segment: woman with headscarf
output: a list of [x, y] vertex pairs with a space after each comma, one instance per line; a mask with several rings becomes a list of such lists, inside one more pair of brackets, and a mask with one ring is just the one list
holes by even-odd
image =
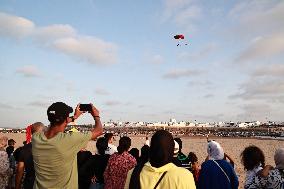
[[132, 170], [128, 172], [126, 183], [124, 189], [147, 189], [151, 188], [158, 189], [196, 189], [192, 173], [185, 169], [177, 166], [172, 163], [173, 158], [174, 154], [174, 141], [172, 135], [168, 131], [162, 130], [158, 130], [153, 136], [151, 140], [150, 147], [149, 161], [146, 163], [140, 163]]
[[214, 141], [209, 141], [211, 142], [208, 142], [207, 150], [208, 156], [209, 159], [202, 164], [198, 182], [197, 187], [199, 189], [237, 189], [239, 184], [237, 175], [236, 174], [233, 167], [232, 166], [228, 161], [224, 159], [224, 151], [220, 144]]
[[10, 175], [11, 177], [12, 171], [10, 168], [8, 156], [7, 151], [6, 153], [5, 148], [7, 145], [8, 138], [4, 136], [3, 135], [0, 139], [0, 189], [5, 189], [8, 185]]

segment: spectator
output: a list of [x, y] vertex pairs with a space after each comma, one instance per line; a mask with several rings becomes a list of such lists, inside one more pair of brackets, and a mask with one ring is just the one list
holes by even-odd
[[77, 153], [77, 157], [78, 175], [78, 179], [79, 189], [82, 189], [89, 188], [89, 187], [91, 183], [92, 174], [90, 172], [91, 168], [89, 165], [89, 161], [90, 161], [92, 157], [92, 153], [91, 152], [86, 150], [87, 149], [82, 149]]
[[148, 137], [147, 135], [145, 139], [147, 139], [145, 141], [145, 145], [150, 146], [150, 142]]
[[96, 145], [98, 153], [93, 156], [91, 160], [90, 166], [92, 170], [92, 176], [93, 176], [92, 180], [92, 184], [90, 188], [91, 189], [103, 189], [105, 184], [103, 175], [107, 165], [110, 155], [105, 153], [106, 148], [107, 150], [108, 144], [107, 140], [103, 137], [98, 139]]
[[224, 159], [224, 153], [223, 149], [220, 145], [220, 144], [214, 141], [209, 141], [208, 144], [207, 150], [209, 159], [202, 164], [197, 186], [198, 189], [237, 189], [239, 184], [237, 175], [236, 174], [231, 164]]
[[129, 137], [123, 136], [125, 137], [121, 137], [119, 141], [118, 152], [113, 154], [110, 158], [107, 165], [104, 175], [105, 187], [105, 189], [123, 189], [124, 187], [128, 171], [133, 168], [136, 164], [136, 160], [133, 156], [128, 153], [128, 151], [131, 145], [131, 140]]
[[[24, 146], [19, 153], [17, 168], [16, 177], [16, 181], [15, 188], [17, 189], [21, 189], [21, 188], [25, 189], [29, 189], [33, 188], [33, 186], [35, 178], [35, 174], [33, 161], [32, 152], [32, 143], [29, 143]], [[39, 122], [35, 122], [37, 123], [32, 124], [31, 129], [31, 133], [33, 134], [37, 132], [41, 132], [44, 126], [43, 123]], [[25, 175], [23, 183], [23, 187], [21, 187], [22, 178], [23, 178], [24, 173], [25, 171]]]
[[10, 157], [13, 153], [14, 151], [14, 147], [15, 143], [16, 143], [14, 139], [9, 139], [8, 142], [8, 148], [7, 146], [6, 151], [7, 152], [9, 159]]
[[267, 182], [265, 186], [265, 188], [272, 189], [283, 189], [284, 187], [284, 148], [280, 148], [276, 150], [274, 157], [275, 165], [276, 165], [275, 169], [270, 170], [269, 173], [267, 180]]
[[144, 145], [141, 149], [141, 156], [140, 156], [138, 161], [137, 164], [138, 162], [141, 163], [146, 164], [144, 163], [148, 162], [149, 158], [149, 153], [150, 149], [149, 145]]
[[192, 170], [191, 165], [188, 158], [182, 151], [182, 146], [183, 148], [182, 141], [180, 138], [178, 138], [173, 139], [177, 142], [179, 147], [177, 156], [177, 160], [180, 162], [181, 166], [182, 167], [187, 169], [191, 171]]
[[114, 140], [114, 137], [113, 133], [106, 133], [104, 136], [108, 142], [108, 147], [105, 153], [106, 154], [112, 155], [113, 154], [116, 152], [117, 152], [117, 148], [116, 146], [112, 144]]
[[163, 130], [158, 130], [153, 136], [151, 140], [150, 149], [150, 161], [144, 164], [139, 164], [132, 170], [128, 172], [127, 179], [125, 186], [125, 189], [146, 189], [150, 188], [165, 189], [196, 189], [193, 178], [192, 173], [183, 168], [178, 167], [172, 163], [174, 152], [174, 140], [171, 134], [167, 131]]
[[103, 130], [99, 115], [99, 111], [91, 104], [92, 108], [90, 112], [95, 121], [95, 126], [91, 132], [83, 133], [63, 133], [68, 123], [73, 122], [84, 112], [81, 113], [79, 103], [76, 108], [74, 116], [69, 117], [69, 114], [73, 112], [73, 109], [64, 103], [60, 102], [55, 102], [47, 110], [48, 119], [50, 122], [50, 127], [44, 132], [34, 134], [32, 138], [32, 156], [33, 154], [35, 173], [36, 177], [34, 185], [34, 189], [49, 188], [71, 188], [77, 189], [78, 187], [77, 153], [83, 148], [85, 148], [89, 140], [94, 140], [101, 135]]
[[193, 174], [196, 185], [197, 184], [199, 175], [200, 173], [200, 165], [198, 161], [198, 159], [195, 153], [191, 152], [188, 154], [188, 158], [191, 165], [191, 171]]
[[7, 151], [6, 153], [5, 148], [7, 145], [8, 138], [4, 136], [3, 135], [0, 139], [0, 187], [1, 189], [5, 189], [8, 185], [9, 179], [12, 173], [12, 170], [10, 168], [8, 156]]
[[139, 150], [137, 148], [133, 148], [129, 151], [129, 155], [130, 153], [136, 160], [136, 162], [138, 162], [139, 156]]
[[259, 183], [263, 181], [261, 178], [261, 177], [256, 176], [258, 175], [260, 176], [262, 170], [265, 165], [265, 157], [263, 152], [262, 151], [262, 150], [255, 146], [249, 146], [248, 148], [247, 146], [241, 154], [241, 161], [244, 166], [244, 168], [246, 171], [246, 175], [244, 187], [245, 189], [252, 188], [258, 187], [256, 186], [264, 185], [264, 183]]

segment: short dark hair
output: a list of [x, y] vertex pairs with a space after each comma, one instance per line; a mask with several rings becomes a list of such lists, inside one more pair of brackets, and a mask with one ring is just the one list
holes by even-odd
[[119, 154], [121, 154], [129, 149], [131, 145], [131, 139], [129, 137], [125, 136], [123, 137], [121, 137], [119, 141], [119, 146], [117, 148]]
[[188, 155], [188, 158], [189, 160], [192, 164], [198, 161], [198, 159], [195, 153], [194, 152], [190, 152]]
[[105, 133], [104, 138], [108, 141], [113, 137], [113, 133]]
[[264, 154], [261, 149], [256, 146], [252, 145], [245, 148], [243, 152], [241, 154], [241, 161], [244, 166], [245, 170], [251, 170], [255, 168], [257, 166], [261, 164], [263, 167], [265, 164], [265, 158]]
[[137, 148], [132, 148], [129, 152], [138, 162], [139, 156], [139, 150]]
[[97, 139], [96, 146], [98, 151], [100, 155], [104, 155], [106, 150], [108, 147], [108, 141], [103, 137], [101, 137]]
[[174, 138], [174, 139], [179, 145], [179, 151], [181, 151], [182, 147], [182, 140], [179, 138]]

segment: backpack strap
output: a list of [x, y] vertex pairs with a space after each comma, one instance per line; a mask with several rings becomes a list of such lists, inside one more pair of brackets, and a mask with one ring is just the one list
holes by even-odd
[[162, 175], [156, 184], [154, 188], [155, 189], [156, 189], [159, 184], [160, 183], [167, 172], [166, 170], [165, 173], [164, 171]]
[[214, 159], [213, 161], [221, 170], [227, 178], [228, 182], [231, 183], [230, 179], [226, 172], [224, 170]]

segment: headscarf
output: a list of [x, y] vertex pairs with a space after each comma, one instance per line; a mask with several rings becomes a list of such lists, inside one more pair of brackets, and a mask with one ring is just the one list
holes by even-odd
[[4, 149], [7, 145], [8, 137], [4, 136], [0, 137], [0, 150], [4, 150]]
[[280, 148], [276, 150], [274, 157], [274, 159], [276, 166], [277, 169], [284, 169], [284, 148]]
[[224, 151], [220, 144], [218, 142], [214, 141], [209, 141], [211, 142], [208, 142], [207, 150], [209, 157], [210, 160], [220, 160], [224, 159]]

